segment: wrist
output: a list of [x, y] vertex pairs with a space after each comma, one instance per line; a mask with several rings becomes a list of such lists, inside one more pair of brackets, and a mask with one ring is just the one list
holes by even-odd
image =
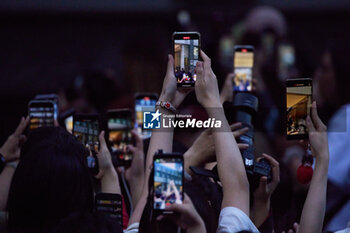
[[7, 158], [6, 155], [7, 157], [6, 153], [7, 154], [3, 148], [0, 148], [0, 157], [1, 155], [4, 159], [6, 163], [7, 162]]
[[205, 233], [206, 231], [205, 224], [204, 222], [199, 215], [196, 218], [195, 222], [194, 220], [194, 225], [189, 227], [187, 230], [187, 232], [192, 233]]

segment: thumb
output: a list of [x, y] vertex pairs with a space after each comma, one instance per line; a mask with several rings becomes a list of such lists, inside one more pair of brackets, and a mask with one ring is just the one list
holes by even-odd
[[172, 204], [168, 206], [167, 205], [165, 209], [169, 211], [172, 211], [177, 213], [181, 213], [182, 211], [183, 205], [174, 203], [175, 204]]
[[105, 147], [106, 149], [107, 147], [104, 135], [105, 135], [105, 131], [101, 131], [100, 135], [99, 136], [100, 146], [100, 150]]
[[196, 70], [197, 78], [196, 82], [199, 81], [201, 81], [203, 79], [203, 75], [204, 71], [203, 62], [199, 61], [197, 61], [196, 66]]

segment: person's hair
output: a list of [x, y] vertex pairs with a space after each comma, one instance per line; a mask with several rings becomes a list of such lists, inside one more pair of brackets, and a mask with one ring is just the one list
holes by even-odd
[[51, 233], [75, 233], [79, 232], [90, 233], [122, 233], [122, 227], [115, 221], [109, 217], [103, 214], [99, 213], [93, 213], [86, 212], [82, 213], [74, 213], [69, 216], [65, 219], [60, 222]]
[[56, 127], [43, 127], [34, 130], [30, 133], [28, 139], [22, 148], [21, 155], [21, 159], [14, 174], [10, 188], [8, 201], [9, 225], [9, 232], [47, 232], [62, 219], [68, 216], [70, 213], [84, 211], [91, 212], [93, 209], [93, 193], [91, 177], [86, 162], [84, 146], [72, 135], [62, 128]]

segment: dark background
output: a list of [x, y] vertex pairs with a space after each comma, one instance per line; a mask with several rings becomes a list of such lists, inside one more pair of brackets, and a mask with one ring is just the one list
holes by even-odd
[[276, 7], [284, 14], [288, 25], [288, 38], [295, 45], [297, 66], [302, 76], [311, 77], [327, 40], [331, 36], [350, 30], [350, 2], [346, 0], [304, 0], [282, 1], [278, 0], [244, 1], [204, 0], [200, 1], [188, 0], [133, 0], [123, 1], [103, 0], [71, 1], [67, 0], [57, 1], [37, 0], [25, 1], [1, 0], [0, 5], [0, 104], [1, 108], [0, 121], [0, 142], [4, 141], [17, 124], [21, 116], [26, 114], [28, 101], [36, 94], [54, 92], [66, 86], [75, 77], [83, 71], [93, 69], [99, 70], [114, 69], [119, 87], [123, 90], [119, 95], [130, 96], [139, 91], [160, 91], [166, 67], [167, 57], [172, 45], [171, 36], [174, 31], [181, 29], [176, 17], [180, 10], [186, 10], [190, 13], [192, 21], [202, 36], [202, 48], [212, 58], [214, 69], [221, 83], [223, 78], [216, 61], [219, 40], [234, 24], [243, 19], [250, 9], [259, 5], [267, 5]]

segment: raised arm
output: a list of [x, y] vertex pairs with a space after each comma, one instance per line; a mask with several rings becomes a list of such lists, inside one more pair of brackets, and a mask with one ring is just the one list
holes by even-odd
[[[129, 225], [136, 222], [140, 221], [144, 207], [147, 203], [148, 189], [148, 185], [153, 159], [154, 154], [161, 148], [164, 152], [172, 152], [173, 140], [173, 136], [174, 130], [172, 127], [165, 130], [153, 130], [147, 154], [147, 157], [145, 167], [145, 178], [144, 182], [143, 189], [140, 199], [134, 210], [133, 214], [130, 218]], [[174, 72], [174, 60], [172, 55], [168, 55], [168, 59], [167, 70], [164, 80], [161, 94], [158, 101], [165, 101], [170, 103], [176, 108], [180, 105], [186, 96], [190, 91], [185, 91], [177, 90], [176, 78]], [[156, 107], [159, 113], [168, 115], [173, 113], [161, 107]]]
[[309, 141], [311, 145], [312, 153], [316, 160], [315, 169], [308, 192], [306, 200], [303, 209], [301, 217], [299, 231], [300, 233], [315, 232], [315, 233], [322, 232], [323, 220], [324, 220], [326, 203], [327, 179], [328, 168], [329, 160], [329, 155], [327, 133], [327, 128], [323, 123], [318, 116], [316, 102], [313, 102], [312, 105], [312, 114], [311, 112], [312, 120], [308, 115], [307, 120], [307, 124], [309, 131]]
[[112, 162], [111, 155], [107, 147], [104, 136], [104, 131], [102, 131], [99, 136], [100, 144], [100, 150], [98, 154], [97, 154], [99, 165], [100, 170], [102, 171], [103, 175], [101, 179], [101, 191], [105, 193], [108, 193], [121, 194], [120, 186], [118, 176]]
[[199, 102], [206, 110], [210, 118], [214, 118], [221, 121], [221, 129], [213, 129], [213, 136], [216, 153], [217, 163], [219, 176], [223, 187], [223, 197], [222, 208], [230, 206], [237, 207], [249, 216], [249, 185], [241, 155], [238, 147], [229, 125], [225, 117], [224, 111], [220, 99], [217, 81], [216, 77], [211, 68], [211, 62], [207, 55], [201, 50], [201, 56], [204, 62], [197, 62], [197, 78], [195, 86], [196, 95]]
[[[23, 133], [27, 126], [29, 122], [29, 117], [26, 118], [22, 117], [20, 122], [17, 128], [13, 134], [9, 136], [6, 141], [0, 149], [0, 153], [4, 156], [6, 163], [20, 159], [20, 154], [21, 146], [27, 138], [23, 134]], [[0, 175], [0, 211], [5, 210], [7, 202], [9, 190], [13, 175], [15, 171], [15, 167], [11, 166], [6, 166]]]

